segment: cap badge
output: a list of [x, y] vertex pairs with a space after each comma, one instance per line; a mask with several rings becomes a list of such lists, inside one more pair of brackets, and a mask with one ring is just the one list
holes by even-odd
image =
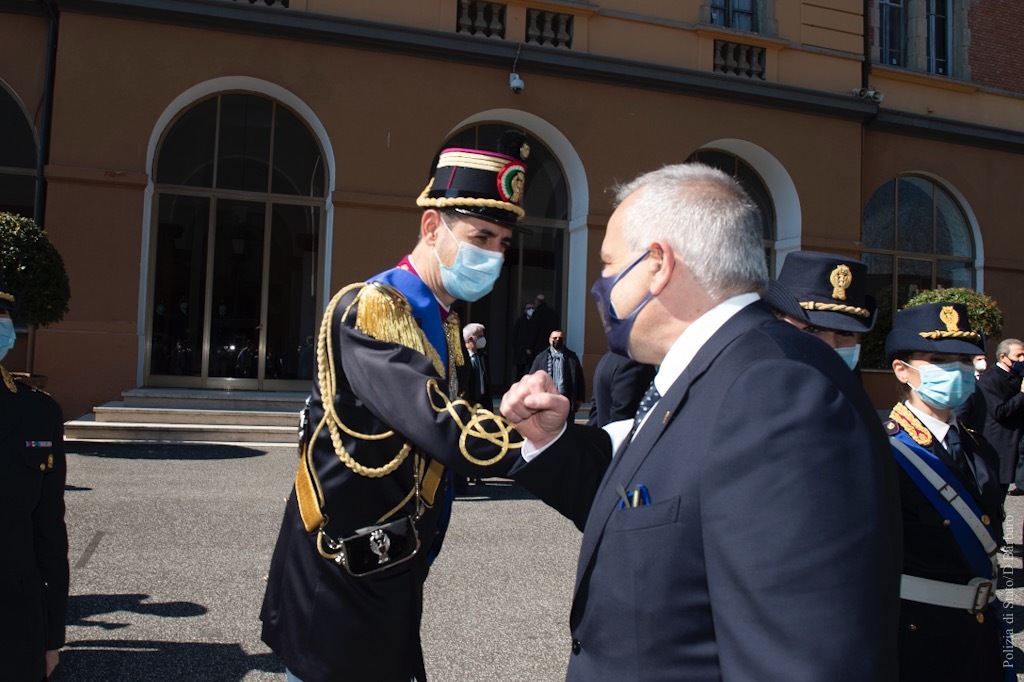
[[499, 194], [502, 199], [515, 205], [519, 205], [523, 197], [523, 193], [525, 185], [525, 166], [516, 162], [510, 162], [503, 167], [497, 174], [497, 186]]
[[844, 264], [839, 264], [830, 274], [829, 281], [833, 287], [832, 298], [838, 300], [846, 300], [846, 290], [852, 283], [852, 273], [849, 267]]
[[939, 313], [939, 318], [946, 326], [946, 332], [954, 332], [959, 330], [959, 314], [953, 306], [944, 306]]

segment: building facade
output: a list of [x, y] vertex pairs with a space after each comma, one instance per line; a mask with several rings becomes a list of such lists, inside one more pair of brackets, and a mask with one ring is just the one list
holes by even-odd
[[[396, 263], [416, 239], [416, 197], [425, 186], [431, 158], [445, 144], [486, 140], [508, 126], [524, 130], [533, 141], [526, 220], [506, 258], [506, 272], [493, 294], [461, 309], [462, 319], [487, 325], [493, 375], [502, 385], [513, 379], [507, 338], [524, 302], [545, 293], [589, 372], [606, 348], [588, 292], [599, 271], [598, 250], [612, 206], [607, 187], [661, 165], [696, 158], [734, 172], [763, 209], [766, 257], [773, 271], [797, 248], [832, 251], [866, 259], [884, 322], [916, 291], [937, 286], [971, 286], [994, 296], [1006, 315], [1005, 334], [1024, 335], [1024, 303], [1014, 296], [1024, 282], [1024, 255], [1015, 248], [1024, 199], [1016, 184], [1024, 169], [1024, 82], [1007, 59], [1024, 16], [1019, 3], [970, 0], [610, 0], [606, 1], [332, 0], [38, 0], [0, 7], [0, 208], [36, 217], [64, 256], [74, 295], [66, 319], [34, 334], [34, 366], [71, 418], [140, 385], [249, 390], [308, 390], [310, 339], [331, 292]], [[892, 401], [892, 373], [867, 369], [864, 380], [878, 404]]]

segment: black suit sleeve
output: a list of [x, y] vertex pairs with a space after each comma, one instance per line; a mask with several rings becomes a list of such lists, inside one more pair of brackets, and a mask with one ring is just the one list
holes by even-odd
[[1015, 422], [1024, 412], [1024, 394], [1007, 380], [1006, 372], [996, 366], [987, 371], [979, 380], [977, 388], [983, 393], [987, 411], [999, 423]]
[[512, 467], [509, 473], [516, 481], [573, 522], [582, 532], [597, 489], [611, 460], [612, 454], [610, 437], [603, 429], [570, 424], [563, 435], [543, 452], [528, 463], [521, 459]]

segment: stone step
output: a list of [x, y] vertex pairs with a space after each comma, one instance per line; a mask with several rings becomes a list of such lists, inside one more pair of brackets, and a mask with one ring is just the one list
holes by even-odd
[[297, 421], [290, 426], [186, 423], [133, 421], [129, 422], [107, 421], [97, 421], [93, 413], [65, 423], [65, 441], [118, 441], [153, 442], [247, 443], [288, 444], [295, 443], [297, 438]]
[[283, 392], [261, 391], [184, 389], [172, 388], [135, 388], [122, 392], [122, 401], [125, 407], [143, 407], [192, 409], [299, 412], [309, 394], [295, 391]]
[[142, 407], [125, 405], [121, 400], [95, 407], [93, 413], [97, 422], [198, 424], [209, 425], [274, 426], [297, 428], [300, 409], [285, 411], [277, 410], [267, 411], [216, 409], [203, 409], [159, 407]]

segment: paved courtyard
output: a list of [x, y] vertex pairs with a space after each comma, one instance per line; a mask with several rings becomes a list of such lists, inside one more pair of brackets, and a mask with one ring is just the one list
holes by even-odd
[[[270, 555], [295, 468], [295, 448], [70, 443], [67, 494], [72, 575], [68, 643], [54, 681], [284, 680], [283, 663], [260, 642], [258, 614]], [[431, 682], [518, 681], [563, 681], [569, 653], [567, 619], [580, 533], [567, 521], [507, 481], [493, 479], [458, 499], [445, 547], [427, 582], [424, 629], [427, 669]], [[1003, 557], [1003, 597], [1014, 605], [1007, 613], [1015, 633], [1013, 650], [1005, 653], [1024, 672], [1024, 599], [1024, 572], [1021, 558]], [[1011, 541], [1021, 543], [1024, 497], [1009, 497], [1007, 530]]]

